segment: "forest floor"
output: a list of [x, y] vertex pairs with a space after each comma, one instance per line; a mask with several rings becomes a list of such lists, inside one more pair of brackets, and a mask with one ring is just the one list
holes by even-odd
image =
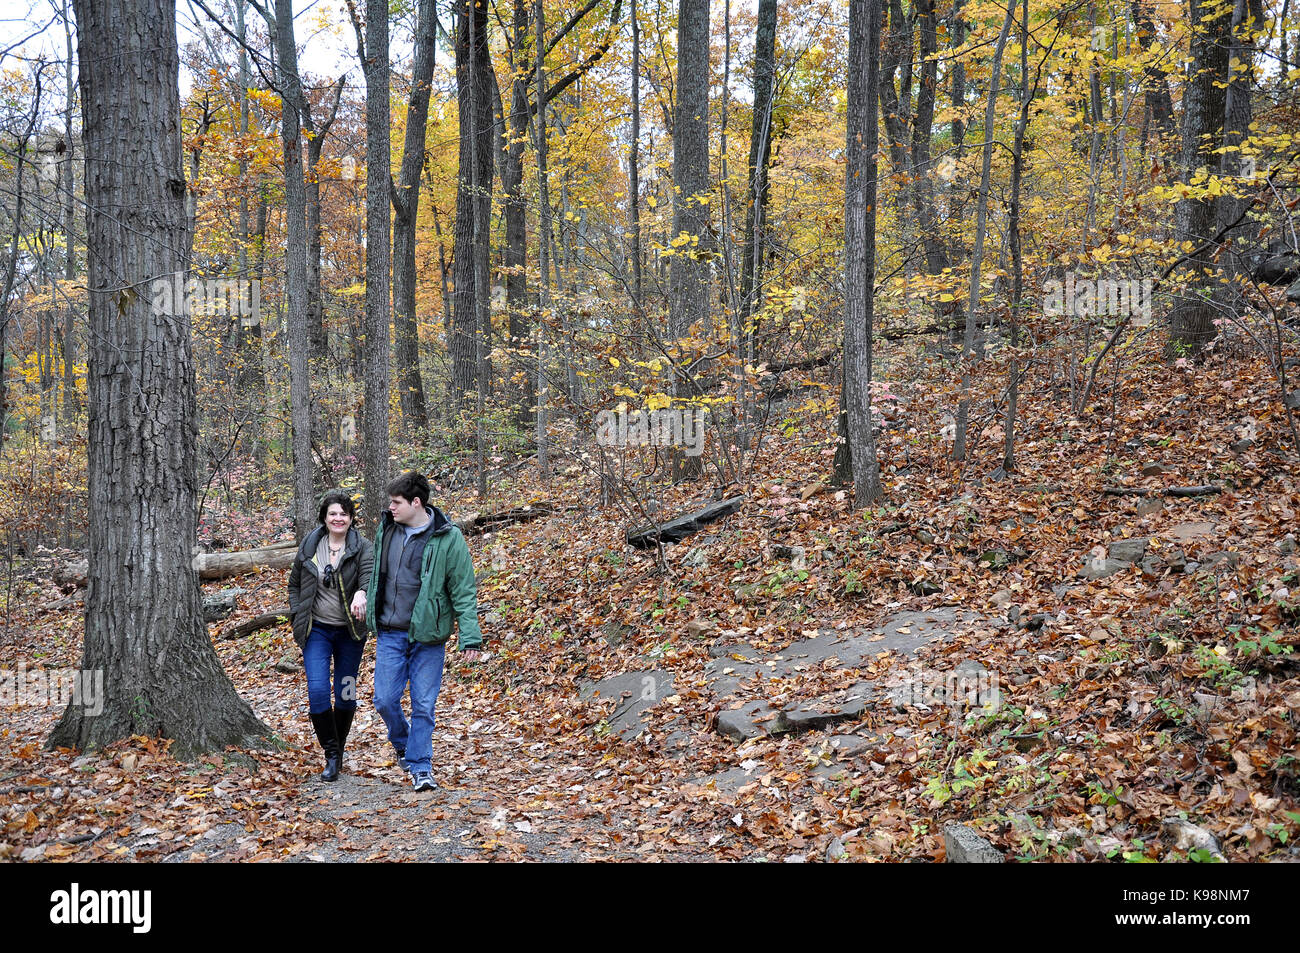
[[[919, 361], [889, 383], [881, 456], [886, 500], [855, 515], [842, 491], [826, 485], [834, 445], [822, 392], [775, 415], [753, 474], [724, 494], [746, 496], [739, 510], [658, 554], [628, 548], [624, 531], [639, 520], [626, 507], [597, 505], [597, 482], [572, 459], [544, 486], [529, 469], [495, 482], [490, 502], [436, 490], [434, 501], [454, 516], [548, 501], [560, 512], [471, 540], [489, 658], [469, 667], [450, 651], [435, 735], [435, 792], [416, 794], [397, 770], [369, 695], [374, 646], [367, 647], [361, 704], [341, 781], [324, 785], [287, 624], [237, 640], [222, 636], [241, 621], [284, 602], [285, 571], [264, 571], [204, 588], [242, 587], [238, 611], [210, 628], [232, 682], [284, 746], [177, 763], [157, 739], [135, 738], [89, 754], [41, 747], [60, 711], [54, 706], [8, 706], [0, 739], [0, 857], [33, 860], [619, 859], [788, 861], [945, 859], [945, 825], [964, 824], [1008, 860], [1300, 860], [1294, 839], [1300, 832], [1300, 556], [1300, 473], [1277, 382], [1251, 353], [1225, 348], [1200, 365], [1165, 365], [1152, 345], [1125, 351], [1102, 372], [1092, 413], [1072, 416], [1064, 392], [1026, 385], [1014, 473], [1001, 473], [1002, 422], [976, 402], [973, 463], [951, 464], [942, 408], [955, 406], [950, 371]], [[29, 561], [11, 580], [0, 667], [78, 667], [82, 606], [50, 580], [56, 556]], [[663, 516], [711, 501], [711, 479], [656, 490]]]

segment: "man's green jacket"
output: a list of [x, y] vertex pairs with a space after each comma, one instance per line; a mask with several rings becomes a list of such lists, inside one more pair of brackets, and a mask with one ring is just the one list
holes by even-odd
[[[454, 624], [459, 621], [458, 645], [461, 651], [480, 648], [483, 641], [477, 618], [477, 585], [468, 545], [460, 529], [437, 508], [429, 506], [434, 522], [421, 560], [420, 587], [412, 611], [407, 640], [440, 645], [450, 638]], [[375, 537], [375, 555], [368, 593], [367, 628], [376, 632], [387, 562], [388, 538], [396, 525], [390, 513], [384, 513]]]

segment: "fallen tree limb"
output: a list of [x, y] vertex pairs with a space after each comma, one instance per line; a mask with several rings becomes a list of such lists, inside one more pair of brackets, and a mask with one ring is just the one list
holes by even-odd
[[503, 527], [517, 523], [529, 522], [539, 518], [553, 515], [563, 509], [550, 502], [539, 502], [489, 514], [474, 514], [462, 520], [456, 521], [456, 525], [466, 537], [473, 536], [495, 531]]
[[628, 530], [626, 534], [627, 541], [632, 547], [644, 549], [652, 547], [658, 542], [671, 543], [678, 542], [709, 524], [735, 512], [746, 499], [743, 495], [707, 505], [698, 510], [672, 519], [660, 524], [639, 527]]
[[289, 608], [286, 606], [275, 610], [261, 614], [243, 622], [224, 633], [221, 638], [229, 640], [245, 637], [260, 630], [289, 622], [290, 618]]

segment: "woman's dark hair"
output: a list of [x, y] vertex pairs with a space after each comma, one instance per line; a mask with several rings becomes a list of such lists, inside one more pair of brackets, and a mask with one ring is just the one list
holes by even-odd
[[400, 497], [410, 502], [417, 500], [423, 505], [427, 505], [430, 494], [430, 486], [428, 480], [422, 475], [413, 471], [409, 471], [394, 479], [386, 486], [387, 495]]
[[352, 497], [344, 490], [330, 490], [323, 498], [318, 511], [318, 522], [323, 525], [328, 511], [331, 505], [338, 504], [355, 522], [356, 518], [356, 507]]

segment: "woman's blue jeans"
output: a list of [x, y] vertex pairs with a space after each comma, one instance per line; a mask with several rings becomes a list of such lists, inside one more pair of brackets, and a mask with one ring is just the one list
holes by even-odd
[[[345, 710], [357, 708], [358, 676], [364, 643], [353, 640], [347, 626], [335, 626], [314, 622], [303, 650], [303, 662], [308, 684], [309, 709], [312, 714], [328, 712], [332, 707]], [[333, 661], [333, 705], [331, 705], [331, 661]]]

